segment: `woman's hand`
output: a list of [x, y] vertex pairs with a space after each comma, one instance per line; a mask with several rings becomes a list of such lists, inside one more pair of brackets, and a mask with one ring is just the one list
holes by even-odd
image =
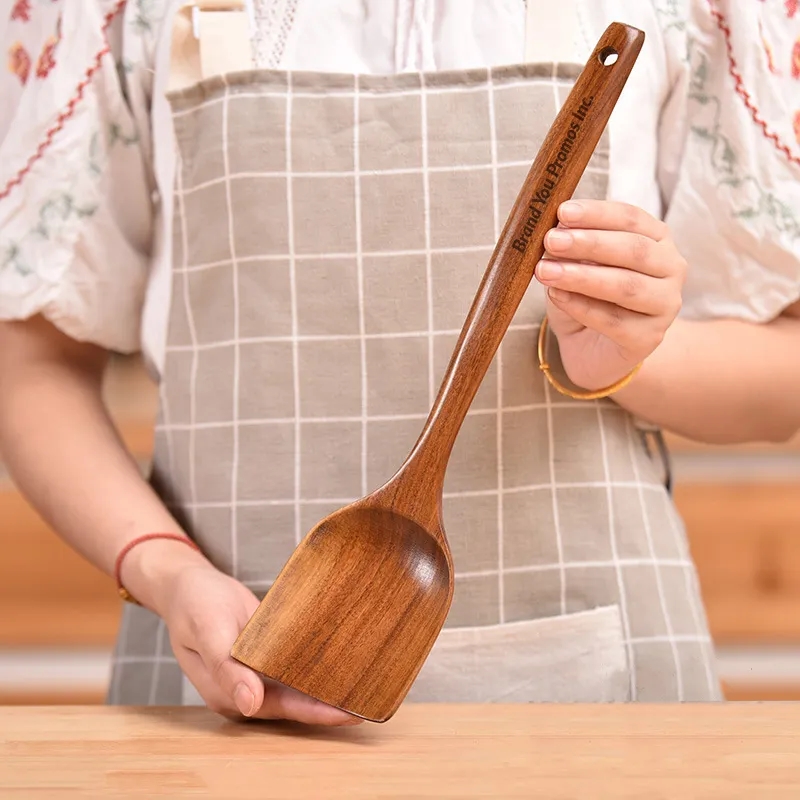
[[334, 726], [359, 724], [362, 720], [262, 676], [229, 656], [233, 643], [258, 606], [258, 598], [240, 582], [220, 571], [209, 561], [182, 544], [157, 540], [137, 546], [127, 555], [125, 567], [132, 586], [143, 586], [143, 576], [147, 577], [154, 612], [164, 619], [174, 654], [181, 668], [210, 709], [228, 718], [288, 719], [307, 724]]
[[[109, 576], [113, 574], [117, 555], [126, 544], [144, 531], [183, 532], [125, 449], [102, 398], [102, 380], [108, 355], [95, 345], [75, 341], [39, 316], [23, 322], [0, 322], [0, 446], [6, 466], [37, 511], [72, 548]], [[121, 567], [121, 582], [142, 605], [165, 620], [177, 661], [210, 708], [232, 717], [287, 718], [306, 723], [337, 725], [358, 723], [360, 719], [263, 678], [229, 656], [231, 646], [259, 604], [256, 597], [240, 583], [219, 571], [204, 555], [184, 543], [161, 538], [140, 543], [126, 554]]]
[[559, 207], [559, 227], [548, 232], [545, 238], [546, 257], [537, 265], [537, 279], [548, 288], [547, 312], [550, 329], [558, 340], [560, 355], [566, 374], [574, 384], [588, 390], [596, 390], [612, 384], [625, 376], [656, 349], [681, 309], [681, 296], [687, 265], [672, 241], [666, 224], [637, 207], [614, 201], [582, 200], [566, 202]]

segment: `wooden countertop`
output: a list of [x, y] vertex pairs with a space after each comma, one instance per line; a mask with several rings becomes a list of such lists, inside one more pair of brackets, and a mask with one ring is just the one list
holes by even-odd
[[800, 798], [800, 703], [751, 704], [722, 703], [711, 705], [606, 705], [426, 706], [407, 704], [385, 725], [366, 724], [348, 729], [312, 729], [284, 723], [231, 723], [202, 708], [0, 707], [0, 798], [89, 798], [196, 797], [241, 800], [248, 798], [520, 798], [645, 798], [649, 799]]

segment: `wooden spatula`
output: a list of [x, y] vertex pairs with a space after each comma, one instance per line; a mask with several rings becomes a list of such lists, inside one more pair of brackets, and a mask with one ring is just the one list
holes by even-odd
[[557, 206], [571, 196], [600, 137], [644, 42], [644, 32], [615, 22], [605, 30], [544, 141], [513, 206], [473, 302], [427, 422], [409, 456], [392, 478], [375, 492], [325, 517], [301, 541], [232, 647], [231, 656], [268, 677], [354, 715], [375, 722], [387, 721], [400, 705], [426, 659], [446, 619], [454, 591], [454, 567], [442, 520], [442, 488], [451, 451], [468, 409], [544, 253], [543, 237], [557, 223]]

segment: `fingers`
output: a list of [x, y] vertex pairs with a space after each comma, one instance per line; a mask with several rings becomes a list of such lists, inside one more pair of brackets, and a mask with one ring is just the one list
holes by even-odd
[[254, 671], [234, 659], [230, 655], [230, 649], [238, 633], [232, 625], [229, 630], [227, 626], [217, 627], [210, 627], [198, 632], [198, 651], [208, 673], [224, 694], [244, 716], [252, 716], [264, 703], [264, 686], [260, 676]]
[[174, 650], [176, 657], [183, 672], [202, 698], [208, 708], [216, 713], [231, 719], [241, 718], [242, 713], [233, 700], [222, 688], [212, 676], [200, 655], [183, 647]]
[[256, 717], [263, 719], [287, 719], [310, 725], [337, 726], [343, 726], [360, 724], [363, 720], [346, 712], [323, 703], [291, 688], [264, 678], [265, 688], [265, 700], [262, 707], [256, 712]]
[[558, 219], [564, 226], [572, 228], [578, 227], [599, 230], [612, 230], [625, 231], [647, 237], [658, 242], [669, 237], [669, 230], [667, 225], [638, 207], [627, 203], [605, 200], [583, 199], [566, 201], [558, 209]]
[[550, 258], [594, 262], [598, 264], [621, 267], [658, 278], [669, 277], [678, 272], [681, 266], [679, 258], [668, 244], [662, 244], [642, 234], [616, 230], [552, 229], [545, 236], [545, 245]]
[[667, 224], [636, 206], [616, 201], [582, 199], [569, 201], [558, 207], [559, 225], [545, 236], [545, 245], [549, 255], [557, 259], [591, 262], [630, 269], [655, 277], [677, 277], [682, 280], [687, 265], [672, 242]]
[[548, 287], [547, 315], [554, 333], [558, 337], [565, 368], [576, 384], [588, 388], [607, 386], [642, 362], [658, 347], [681, 308], [681, 292], [688, 266], [673, 242], [666, 224], [639, 208], [614, 201], [582, 200], [564, 202], [558, 209], [559, 225], [545, 235], [545, 256], [536, 267], [535, 274], [539, 282]]
[[536, 267], [538, 281], [553, 290], [551, 306], [562, 314], [562, 335], [569, 328], [588, 328], [611, 339], [621, 348], [628, 348], [636, 337], [644, 337], [634, 349], [640, 353], [646, 352], [645, 342], [660, 337], [681, 309], [681, 289], [687, 266], [671, 239], [666, 225], [641, 209], [628, 204], [601, 200], [582, 200], [565, 202], [559, 208], [559, 226], [549, 231], [545, 237], [546, 255]]
[[566, 261], [562, 262], [548, 259], [540, 262], [537, 268], [538, 281], [548, 286], [615, 304], [632, 311], [653, 316], [677, 314], [680, 295], [666, 285], [662, 279], [655, 278], [627, 269]]
[[651, 351], [660, 344], [663, 337], [663, 326], [658, 323], [657, 319], [622, 307], [616, 304], [553, 288], [549, 288], [548, 297], [555, 307], [567, 314], [572, 320], [609, 338], [619, 347], [622, 355], [639, 354], [642, 350]]
[[363, 720], [259, 675], [234, 661], [233, 666], [241, 669], [233, 669], [222, 659], [218, 659], [216, 668], [210, 668], [199, 654], [182, 647], [176, 654], [183, 671], [205, 702], [209, 709], [227, 718], [236, 719], [243, 717], [266, 720], [285, 719], [311, 725], [332, 726], [348, 726], [360, 724]]
[[229, 718], [289, 719], [304, 723], [320, 725], [354, 725], [362, 720], [269, 679], [230, 656], [232, 646], [244, 625], [258, 606], [256, 596], [235, 580], [220, 573], [202, 575], [200, 584], [190, 582], [182, 587], [186, 602], [174, 606], [181, 610], [170, 620], [169, 627], [172, 649], [184, 673], [195, 687], [209, 709]]
[[198, 636], [202, 669], [195, 670], [193, 682], [211, 709], [228, 716], [235, 708], [242, 716], [263, 719], [289, 719], [304, 723], [328, 726], [358, 724], [359, 719], [290, 688], [266, 678], [232, 658], [228, 653], [237, 634], [219, 627], [206, 629]]

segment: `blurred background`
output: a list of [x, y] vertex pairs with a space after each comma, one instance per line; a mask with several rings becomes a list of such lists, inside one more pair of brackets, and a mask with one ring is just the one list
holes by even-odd
[[[672, 454], [675, 498], [686, 522], [719, 659], [726, 695], [731, 700], [800, 700], [800, 437], [782, 446], [707, 447], [667, 437]], [[103, 703], [110, 655], [122, 606], [112, 580], [87, 564], [60, 541], [20, 495], [5, 472], [0, 458], [0, 704], [48, 704]], [[138, 359], [116, 357], [108, 372], [105, 389], [107, 402], [123, 438], [143, 469], [148, 470], [157, 394]]]

